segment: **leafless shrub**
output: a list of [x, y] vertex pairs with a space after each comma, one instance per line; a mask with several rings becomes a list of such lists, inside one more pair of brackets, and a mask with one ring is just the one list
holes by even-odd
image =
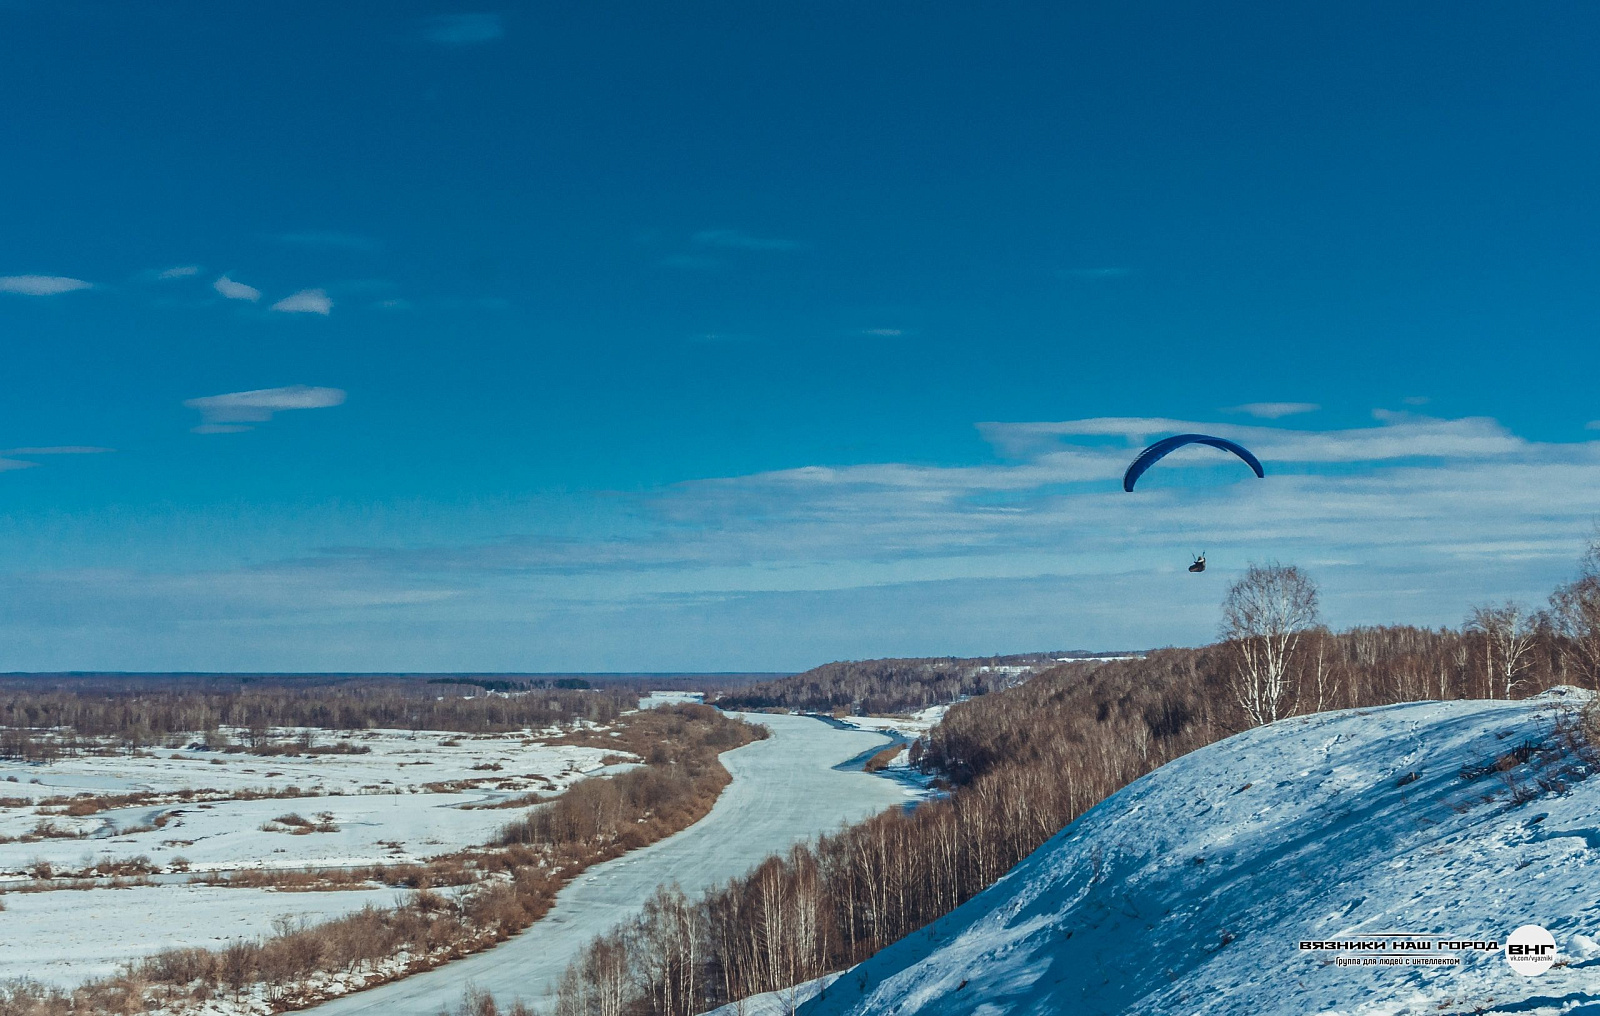
[[894, 745], [880, 751], [871, 757], [864, 765], [864, 771], [871, 773], [880, 772], [894, 762], [904, 749], [904, 745]]

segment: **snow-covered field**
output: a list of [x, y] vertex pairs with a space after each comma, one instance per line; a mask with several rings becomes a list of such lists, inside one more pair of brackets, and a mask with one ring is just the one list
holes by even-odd
[[[278, 917], [328, 917], [358, 909], [369, 902], [392, 903], [394, 889], [300, 892], [241, 887], [209, 888], [186, 885], [186, 874], [265, 868], [314, 868], [416, 862], [487, 842], [497, 829], [522, 813], [514, 809], [473, 807], [535, 791], [551, 796], [604, 766], [605, 749], [541, 743], [559, 731], [486, 736], [386, 730], [319, 734], [320, 744], [347, 738], [370, 753], [290, 757], [158, 749], [145, 756], [77, 757], [39, 765], [0, 761], [0, 798], [27, 798], [27, 805], [0, 808], [0, 850], [0, 889], [25, 882], [45, 862], [56, 875], [81, 873], [97, 864], [143, 858], [156, 870], [154, 886], [119, 889], [65, 889], [0, 895], [0, 978], [25, 976], [65, 985], [113, 971], [118, 962], [172, 945], [217, 945], [230, 938], [260, 934]], [[75, 817], [37, 803], [51, 797], [132, 793], [161, 795], [152, 802]], [[20, 839], [42, 821], [83, 836]], [[249, 799], [255, 793], [285, 793], [290, 786], [309, 796]], [[276, 820], [298, 814], [314, 831], [292, 824]], [[185, 790], [198, 792], [190, 803], [173, 796]], [[471, 781], [445, 792], [436, 785]]]
[[909, 740], [914, 740], [924, 735], [939, 723], [949, 708], [949, 704], [940, 704], [906, 714], [887, 716], [850, 716], [840, 717], [840, 722], [859, 729], [896, 733]]
[[[42, 765], [0, 761], [0, 798], [29, 798], [34, 805], [0, 808], [0, 837], [21, 838], [42, 820], [85, 838], [55, 837], [0, 844], [0, 887], [42, 859], [58, 869], [81, 869], [85, 858], [146, 856], [163, 869], [180, 856], [192, 862], [194, 870], [356, 864], [418, 860], [479, 843], [514, 812], [464, 809], [532, 791], [555, 792], [601, 767], [606, 749], [544, 744], [525, 734], [471, 736], [446, 732], [366, 731], [328, 737], [370, 748], [370, 753], [288, 757], [155, 748], [148, 757], [112, 756], [68, 758]], [[90, 794], [148, 793], [171, 796], [185, 790], [196, 792], [196, 803], [171, 800], [75, 817], [37, 806], [42, 799]], [[310, 819], [327, 812], [338, 831], [301, 834], [262, 831], [261, 826], [288, 812]], [[289, 793], [291, 787], [305, 796], [210, 800], [219, 797]], [[472, 783], [456, 792], [438, 792], [437, 784]]]
[[[1473, 1013], [1594, 1014], [1600, 1004], [1600, 778], [1538, 784], [1572, 761], [1553, 728], [1580, 693], [1516, 702], [1422, 703], [1296, 718], [1251, 730], [1172, 762], [1107, 799], [962, 908], [859, 965], [801, 1011], [807, 1016], [928, 1013], [1267, 1014], [1274, 1016]], [[1500, 942], [1525, 923], [1550, 930], [1565, 960], [1537, 978], [1514, 973], [1504, 952], [1438, 952], [1463, 958], [1459, 966], [1338, 965], [1335, 954], [1300, 950], [1298, 943], [1403, 934]], [[1490, 764], [1525, 744], [1546, 747], [1505, 776], [1462, 769]]]
[[652, 690], [648, 695], [640, 700], [638, 708], [645, 709], [676, 705], [703, 704], [705, 696], [703, 692], [670, 691]]
[[270, 935], [275, 919], [316, 921], [343, 914], [367, 904], [391, 906], [401, 894], [393, 889], [327, 892], [269, 892], [190, 885], [157, 885], [126, 888], [5, 895], [0, 921], [0, 977], [27, 977], [69, 988], [89, 979], [114, 973], [123, 961], [175, 947], [220, 948], [230, 940]]

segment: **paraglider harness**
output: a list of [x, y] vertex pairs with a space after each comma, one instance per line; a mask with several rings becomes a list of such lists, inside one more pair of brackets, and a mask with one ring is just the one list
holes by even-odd
[[1206, 558], [1203, 552], [1195, 558], [1192, 564], [1188, 567], [1188, 571], [1192, 573], [1200, 573], [1205, 571], [1206, 567]]

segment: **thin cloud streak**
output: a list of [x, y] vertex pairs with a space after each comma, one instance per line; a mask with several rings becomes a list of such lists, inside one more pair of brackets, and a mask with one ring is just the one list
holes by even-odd
[[258, 302], [262, 295], [261, 291], [251, 286], [235, 281], [225, 274], [214, 281], [212, 287], [217, 293], [230, 300], [241, 300], [251, 302]]
[[83, 280], [69, 277], [34, 275], [0, 276], [0, 292], [31, 296], [51, 296], [93, 288], [93, 284]]
[[1259, 402], [1244, 404], [1224, 409], [1224, 412], [1239, 414], [1244, 414], [1263, 419], [1278, 419], [1288, 416], [1315, 412], [1322, 408], [1319, 404], [1303, 402]]
[[202, 424], [193, 429], [195, 433], [207, 434], [232, 433], [253, 429], [247, 424], [262, 423], [271, 420], [274, 413], [289, 410], [327, 408], [340, 405], [346, 400], [346, 392], [336, 388], [296, 385], [285, 387], [244, 391], [190, 399], [183, 403], [184, 407], [199, 410], [202, 416]]
[[270, 310], [283, 313], [310, 313], [328, 317], [333, 306], [333, 302], [322, 288], [301, 290], [271, 305]]
[[[116, 449], [97, 446], [27, 446], [5, 449], [0, 449], [0, 472], [26, 469], [40, 465], [28, 459], [41, 456], [76, 455], [86, 455], [110, 453]], [[28, 458], [16, 458], [24, 455]]]

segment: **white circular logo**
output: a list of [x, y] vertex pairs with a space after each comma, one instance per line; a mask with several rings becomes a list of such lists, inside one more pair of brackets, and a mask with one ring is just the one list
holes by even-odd
[[1556, 946], [1552, 934], [1538, 925], [1524, 925], [1513, 931], [1507, 939], [1505, 949], [1507, 959], [1514, 971], [1526, 977], [1538, 976], [1548, 970], [1557, 958]]

